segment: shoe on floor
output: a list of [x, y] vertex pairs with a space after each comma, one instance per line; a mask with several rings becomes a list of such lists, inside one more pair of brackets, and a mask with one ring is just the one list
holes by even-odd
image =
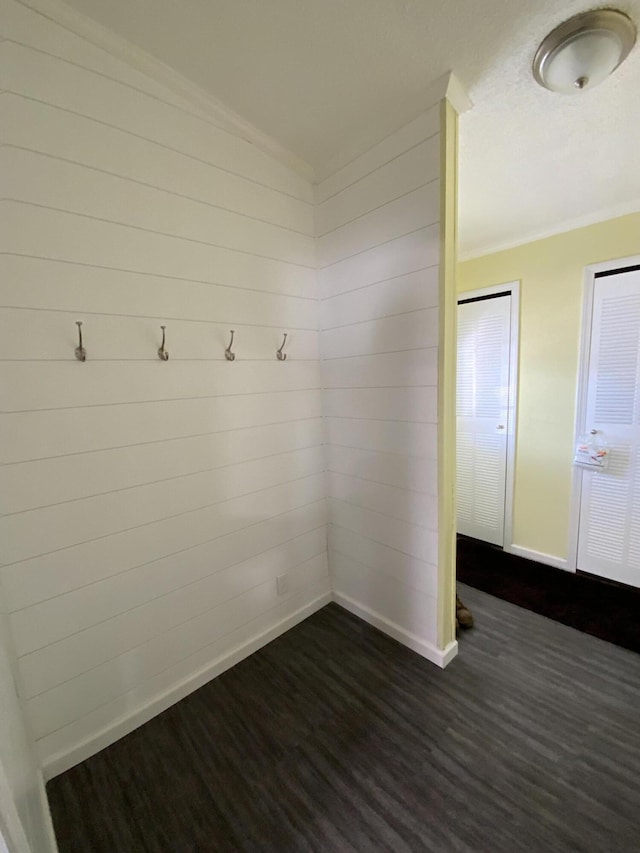
[[474, 620], [471, 612], [467, 609], [458, 596], [456, 596], [456, 627], [461, 627], [464, 629], [468, 629], [472, 628], [474, 624]]

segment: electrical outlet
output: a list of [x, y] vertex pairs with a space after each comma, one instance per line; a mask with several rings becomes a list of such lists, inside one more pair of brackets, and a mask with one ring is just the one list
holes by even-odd
[[277, 587], [277, 592], [278, 596], [284, 595], [288, 592], [289, 586], [289, 578], [287, 573], [281, 575], [276, 577]]

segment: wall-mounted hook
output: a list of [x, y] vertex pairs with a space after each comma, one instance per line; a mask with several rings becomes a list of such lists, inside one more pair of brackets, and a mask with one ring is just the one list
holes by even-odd
[[230, 330], [230, 335], [231, 335], [229, 344], [225, 351], [225, 356], [226, 360], [231, 361], [235, 360], [236, 354], [230, 350], [233, 344], [234, 336], [234, 330]]
[[284, 333], [284, 338], [281, 347], [277, 351], [277, 360], [283, 361], [287, 359], [287, 354], [283, 352], [286, 341], [288, 336], [287, 333]]
[[79, 341], [78, 345], [75, 349], [75, 356], [80, 362], [85, 362], [87, 353], [83, 346], [82, 331], [82, 321], [75, 321], [78, 328]]
[[162, 341], [161, 346], [157, 349], [158, 356], [161, 360], [166, 361], [169, 359], [169, 352], [165, 348], [165, 334], [166, 326], [162, 325], [160, 328], [162, 329]]

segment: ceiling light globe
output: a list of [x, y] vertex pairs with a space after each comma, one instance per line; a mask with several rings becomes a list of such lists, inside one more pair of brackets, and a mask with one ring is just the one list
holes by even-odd
[[592, 88], [600, 83], [613, 72], [628, 54], [635, 42], [636, 30], [631, 20], [623, 13], [612, 10], [597, 10], [575, 16], [554, 30], [545, 38], [537, 51], [533, 66], [534, 76], [541, 85], [553, 91], [566, 94], [582, 91]]

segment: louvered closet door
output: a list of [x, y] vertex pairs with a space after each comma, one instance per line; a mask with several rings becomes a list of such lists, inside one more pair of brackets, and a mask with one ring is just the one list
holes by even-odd
[[583, 471], [582, 482], [577, 568], [634, 586], [640, 585], [640, 270], [596, 278], [595, 285], [586, 411], [585, 432], [595, 429], [602, 433], [610, 447], [609, 466], [605, 472]]
[[503, 546], [505, 503], [508, 414], [510, 329], [510, 294], [458, 304], [457, 393], [457, 509], [458, 532], [495, 544]]

